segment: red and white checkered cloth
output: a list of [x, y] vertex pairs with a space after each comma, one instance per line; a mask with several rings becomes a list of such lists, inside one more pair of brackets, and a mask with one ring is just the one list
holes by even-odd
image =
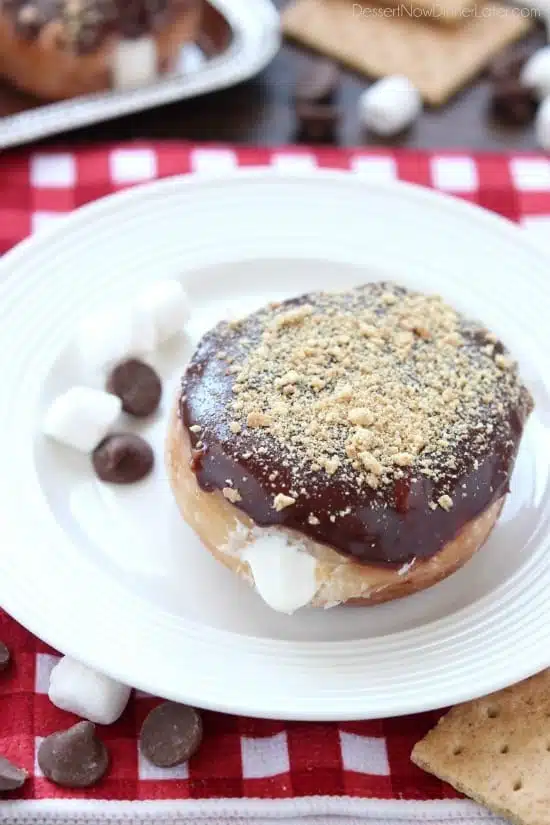
[[313, 149], [293, 147], [278, 149], [214, 146], [193, 146], [173, 143], [153, 144], [136, 143], [128, 145], [65, 151], [56, 150], [45, 153], [0, 153], [0, 254], [29, 234], [59, 218], [64, 213], [98, 198], [132, 185], [156, 178], [189, 172], [224, 173], [239, 166], [273, 165], [286, 169], [319, 167], [351, 170], [368, 181], [399, 179], [441, 189], [492, 210], [514, 221], [521, 221], [539, 238], [550, 237], [550, 157], [532, 154], [502, 155], [495, 154], [473, 155], [463, 152], [430, 153], [363, 149]]
[[[109, 774], [97, 787], [81, 793], [59, 789], [41, 776], [34, 757], [41, 738], [75, 720], [49, 703], [47, 696], [49, 674], [57, 655], [0, 612], [0, 636], [13, 650], [14, 666], [0, 678], [0, 753], [27, 768], [32, 777], [14, 802], [0, 802], [0, 824], [26, 822], [168, 822], [252, 820], [259, 825], [277, 817], [289, 824], [306, 815], [319, 824], [338, 819], [351, 825], [367, 820], [376, 824], [419, 820], [440, 823], [458, 819], [463, 823], [478, 822], [488, 816], [473, 804], [459, 799], [452, 789], [411, 765], [409, 755], [414, 744], [434, 724], [437, 714], [378, 721], [331, 724], [283, 723], [204, 713], [205, 739], [201, 752], [186, 765], [162, 772], [141, 760], [136, 742], [140, 724], [157, 699], [135, 695], [120, 722], [100, 732], [113, 757]], [[51, 224], [68, 211], [121, 188], [158, 177], [185, 172], [223, 173], [238, 166], [276, 165], [288, 169], [322, 167], [349, 169], [369, 181], [396, 178], [439, 188], [493, 210], [526, 226], [534, 240], [550, 246], [550, 158], [533, 155], [472, 155], [464, 153], [425, 153], [362, 149], [350, 150], [286, 148], [278, 150], [173, 144], [142, 144], [34, 153], [7, 153], [0, 156], [0, 254], [31, 233]]]

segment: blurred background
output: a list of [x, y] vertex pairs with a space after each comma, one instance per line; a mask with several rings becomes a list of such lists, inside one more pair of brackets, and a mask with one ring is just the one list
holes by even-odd
[[[40, 145], [63, 142], [80, 143], [145, 139], [182, 139], [192, 141], [213, 141], [275, 146], [301, 141], [343, 146], [384, 145], [428, 149], [462, 148], [501, 151], [532, 149], [540, 144], [534, 124], [537, 103], [517, 79], [524, 61], [547, 43], [544, 16], [535, 9], [531, 16], [515, 14], [522, 22], [518, 29], [497, 32], [503, 18], [495, 14], [486, 21], [484, 33], [474, 29], [451, 35], [472, 24], [474, 14], [464, 14], [453, 22], [408, 17], [403, 26], [404, 12], [383, 20], [384, 35], [388, 32], [389, 42], [380, 44], [381, 74], [385, 74], [384, 64], [391, 49], [410, 53], [408, 60], [427, 63], [422, 67], [428, 86], [438, 82], [438, 76], [450, 72], [450, 85], [457, 84], [448, 99], [431, 106], [429, 100], [411, 126], [391, 135], [382, 135], [366, 127], [360, 104], [362, 94], [376, 81], [368, 72], [377, 36], [359, 4], [347, 3], [353, 42], [328, 36], [327, 50], [332, 59], [341, 48], [346, 63], [330, 90], [298, 91], [301, 84], [324, 84], [327, 68], [305, 45], [308, 40], [318, 41], [324, 30], [332, 28], [318, 16], [326, 14], [332, 0], [318, 0], [297, 14], [291, 8], [288, 29], [303, 29], [302, 36], [283, 37], [282, 46], [272, 61], [259, 74], [230, 88], [98, 122], [66, 132], [67, 118], [61, 111], [55, 130]], [[0, 90], [0, 140], [18, 113], [50, 108], [4, 84]], [[230, 47], [231, 31], [225, 30], [223, 19], [208, 6], [208, 22], [201, 46], [207, 55]], [[278, 13], [300, 4], [282, 0], [273, 0]], [[443, 28], [449, 44], [436, 44]], [[462, 78], [452, 79], [454, 59], [461, 65], [454, 68]], [[438, 50], [436, 60], [431, 64], [426, 55]], [[440, 16], [452, 1], [445, 0], [445, 6], [437, 5]], [[460, 55], [454, 45], [455, 40], [462, 43]], [[363, 47], [359, 30], [365, 25]], [[511, 7], [506, 13], [508, 22], [514, 11]], [[247, 0], [251, 8], [259, 0]]]

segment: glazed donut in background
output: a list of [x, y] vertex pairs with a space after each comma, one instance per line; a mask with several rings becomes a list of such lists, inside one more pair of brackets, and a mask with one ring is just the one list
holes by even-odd
[[201, 0], [0, 0], [0, 75], [20, 89], [43, 99], [58, 100], [109, 90], [127, 90], [154, 82], [159, 76], [175, 67], [182, 46], [196, 37], [200, 23]]
[[290, 613], [305, 605], [328, 608], [339, 604], [378, 604], [425, 589], [459, 569], [483, 545], [496, 522], [504, 502], [524, 425], [534, 404], [503, 344], [483, 327], [462, 317], [437, 296], [424, 296], [390, 283], [374, 283], [343, 293], [315, 293], [265, 308], [240, 321], [220, 324], [202, 339], [185, 373], [167, 439], [167, 466], [174, 494], [184, 518], [216, 558], [251, 584], [272, 608]]

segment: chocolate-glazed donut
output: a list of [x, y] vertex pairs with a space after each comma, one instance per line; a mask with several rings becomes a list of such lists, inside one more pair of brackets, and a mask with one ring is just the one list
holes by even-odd
[[203, 338], [184, 375], [179, 406], [179, 424], [192, 452], [191, 471], [201, 492], [224, 495], [231, 507], [242, 512], [256, 528], [287, 530], [318, 546], [324, 546], [355, 565], [396, 571], [410, 564], [429, 563], [488, 511], [496, 513], [506, 495], [524, 425], [533, 405], [530, 394], [520, 382], [516, 366], [501, 342], [481, 325], [465, 319], [436, 296], [424, 296], [390, 283], [375, 283], [344, 293], [308, 295], [263, 309], [237, 323], [221, 323]]
[[155, 50], [155, 73], [161, 73], [173, 64], [182, 45], [197, 35], [200, 0], [78, 0], [0, 0], [0, 72], [20, 88], [45, 98], [63, 98], [111, 88], [117, 86], [116, 51], [118, 43], [149, 39]]

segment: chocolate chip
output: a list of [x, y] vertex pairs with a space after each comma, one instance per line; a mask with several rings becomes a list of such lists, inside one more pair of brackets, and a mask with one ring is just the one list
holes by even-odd
[[61, 10], [61, 18], [67, 43], [71, 50], [81, 55], [90, 54], [98, 48], [102, 39], [106, 33], [107, 21], [102, 3], [97, 0], [92, 3], [78, 3], [65, 2]]
[[109, 767], [109, 756], [105, 746], [98, 738], [95, 733], [95, 725], [87, 721], [83, 721], [66, 730], [48, 736], [41, 743], [38, 750], [38, 764], [44, 776], [56, 784], [69, 788], [82, 788], [94, 785], [103, 777]]
[[28, 3], [21, 7], [15, 19], [15, 27], [18, 35], [25, 39], [34, 39], [39, 33], [44, 23], [43, 18], [39, 10], [35, 5]]
[[334, 142], [336, 138], [336, 133], [339, 117], [338, 109], [332, 105], [328, 104], [314, 104], [303, 102], [296, 102], [296, 113], [298, 121], [298, 139], [303, 141], [312, 142]]
[[184, 763], [196, 753], [202, 741], [202, 721], [199, 712], [194, 708], [171, 702], [165, 702], [150, 712], [143, 724], [140, 734], [140, 747], [143, 754], [151, 763], [159, 767], [168, 768]]
[[296, 101], [311, 103], [333, 103], [339, 83], [340, 73], [338, 67], [333, 61], [323, 59], [309, 61], [300, 75], [296, 84], [294, 96]]
[[0, 673], [4, 671], [9, 667], [11, 659], [11, 655], [9, 649], [4, 643], [0, 641]]
[[28, 777], [27, 771], [18, 767], [5, 758], [0, 755], [0, 792], [5, 792], [19, 789], [25, 782]]
[[517, 56], [510, 57], [509, 55], [498, 57], [489, 68], [489, 75], [490, 79], [496, 82], [506, 79], [515, 78], [519, 78], [522, 66], [524, 61], [521, 57]]
[[492, 81], [497, 82], [501, 80], [515, 79], [519, 79], [521, 71], [528, 58], [533, 54], [536, 49], [534, 46], [525, 46], [521, 48], [515, 48], [507, 50], [497, 56], [489, 67], [489, 76]]
[[524, 87], [517, 79], [511, 78], [498, 81], [494, 84], [491, 102], [491, 109], [494, 116], [505, 123], [512, 125], [527, 125], [534, 119], [537, 107], [537, 100], [531, 89]]
[[119, 397], [122, 401], [123, 410], [127, 413], [136, 417], [147, 417], [156, 411], [159, 405], [162, 393], [162, 383], [154, 369], [147, 364], [137, 359], [128, 359], [117, 365], [111, 373], [107, 382], [107, 391]]
[[102, 29], [98, 25], [96, 21], [83, 19], [75, 35], [73, 45], [78, 54], [83, 55], [87, 55], [93, 53], [99, 47], [103, 33]]
[[151, 21], [151, 30], [156, 31], [164, 25], [165, 25], [169, 17], [170, 5], [164, 0], [145, 0], [145, 4], [147, 12]]
[[95, 472], [102, 481], [117, 484], [128, 484], [135, 483], [145, 478], [151, 471], [154, 465], [154, 456], [152, 448], [143, 438], [134, 434], [114, 434], [106, 437], [93, 452], [92, 461]]
[[157, 20], [161, 21], [161, 16], [167, 9], [169, 5], [167, 0], [139, 0], [139, 2], [128, 2], [128, 0], [116, 0], [117, 18], [116, 28], [124, 37], [131, 38], [136, 38], [150, 33], [154, 30]]

